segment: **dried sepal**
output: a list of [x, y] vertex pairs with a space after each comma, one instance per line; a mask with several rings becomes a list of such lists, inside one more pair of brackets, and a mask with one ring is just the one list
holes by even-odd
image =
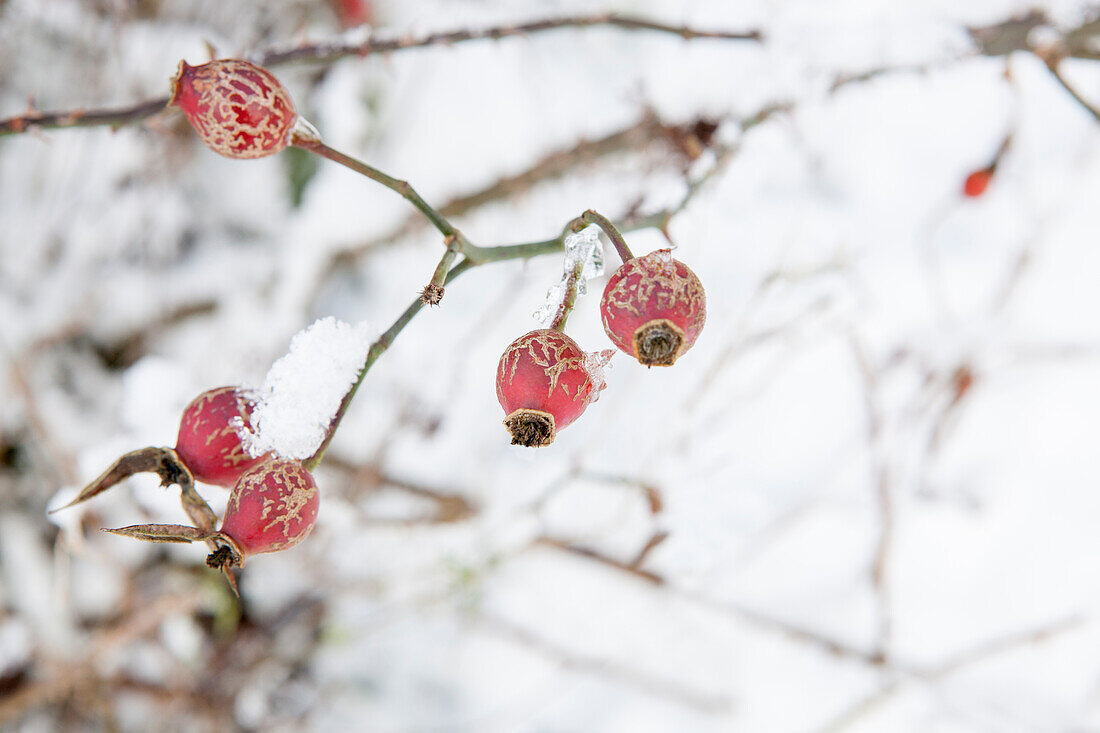
[[50, 512], [52, 513], [82, 503], [106, 491], [134, 474], [148, 472], [157, 474], [161, 479], [161, 486], [176, 484], [190, 487], [193, 483], [193, 478], [189, 470], [172, 448], [148, 447], [127, 453], [118, 459], [103, 473], [89, 484], [69, 503]]
[[148, 542], [161, 543], [189, 543], [199, 541], [205, 541], [212, 537], [212, 533], [192, 526], [171, 524], [144, 524], [117, 528], [104, 528], [103, 531]]
[[206, 558], [207, 567], [220, 570], [228, 583], [235, 596], [240, 596], [236, 578], [233, 572], [233, 567], [243, 567], [245, 563], [245, 554], [235, 540], [221, 532], [214, 532], [207, 539], [207, 543], [213, 550]]
[[207, 558], [206, 562], [208, 566], [213, 568], [226, 567], [244, 567], [246, 554], [238, 543], [231, 537], [223, 532], [218, 531], [211, 534], [209, 538], [214, 550]]
[[180, 483], [181, 497], [181, 505], [188, 516], [196, 526], [209, 533], [213, 533], [217, 520], [216, 515], [205, 500], [196, 491], [192, 482]]

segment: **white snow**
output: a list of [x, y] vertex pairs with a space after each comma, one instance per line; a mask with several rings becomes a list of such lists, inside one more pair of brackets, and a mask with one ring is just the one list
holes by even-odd
[[577, 266], [582, 266], [578, 281], [579, 295], [587, 294], [587, 281], [602, 276], [604, 272], [604, 263], [603, 246], [600, 234], [601, 230], [595, 225], [591, 225], [578, 232], [568, 234], [564, 240], [565, 256], [563, 266], [563, 275], [567, 277], [574, 271]]
[[364, 322], [354, 326], [331, 317], [319, 320], [293, 337], [287, 354], [272, 365], [261, 387], [254, 390], [254, 408], [248, 425], [239, 428], [242, 443], [251, 455], [258, 456], [270, 452], [289, 458], [306, 459], [321, 446], [330, 422], [344, 397], [355, 382], [371, 343], [370, 332]]
[[[376, 39], [531, 20], [557, 14], [619, 11], [709, 29], [763, 28], [765, 43], [730, 43], [597, 27], [434, 47], [278, 71], [331, 145], [408, 181], [435, 207], [525, 170], [582, 140], [595, 141], [652, 113], [670, 127], [721, 117], [718, 137], [738, 150], [669, 224], [668, 235], [708, 290], [708, 322], [697, 344], [671, 369], [649, 370], [617, 357], [614, 383], [545, 450], [511, 448], [493, 388], [496, 363], [552, 283], [548, 321], [561, 300], [561, 255], [477, 267], [449, 286], [441, 308], [422, 310], [372, 369], [318, 471], [325, 494], [314, 534], [294, 550], [251, 559], [240, 580], [253, 628], [212, 637], [205, 622], [147, 631], [96, 665], [98, 698], [128, 732], [189, 715], [189, 690], [223, 684], [229, 718], [208, 724], [270, 730], [427, 730], [544, 731], [997, 731], [1100, 731], [1100, 451], [1100, 249], [1096, 245], [1100, 142], [1097, 123], [1033, 55], [975, 56], [966, 30], [1040, 7], [1060, 32], [1090, 12], [1083, 0], [744, 0], [377, 1]], [[28, 683], [47, 685], [169, 592], [202, 599], [205, 618], [225, 619], [229, 601], [197, 546], [154, 547], [95, 531], [144, 521], [185, 522], [176, 493], [139, 476], [78, 508], [44, 519], [48, 497], [59, 503], [129, 449], [172, 443], [183, 404], [206, 388], [259, 383], [294, 331], [320, 317], [388, 324], [413, 300], [439, 258], [439, 234], [423, 224], [390, 235], [417, 212], [394, 192], [323, 160], [297, 208], [288, 203], [287, 155], [240, 163], [209, 153], [171, 115], [134, 128], [51, 131], [0, 138], [0, 446], [19, 445], [0, 462], [0, 676], [29, 662]], [[328, 3], [148, 3], [150, 14], [74, 0], [7, 0], [0, 10], [0, 116], [23, 111], [31, 94], [42, 109], [120, 105], [161, 94], [180, 57], [201, 62], [206, 38], [228, 55], [335, 36]], [[664, 133], [625, 150], [572, 162], [567, 172], [463, 213], [454, 223], [480, 246], [546, 240], [583, 210], [646, 215], [681, 199], [689, 175], [711, 171], [710, 150], [692, 165]], [[256, 438], [308, 455], [361, 362], [366, 335], [329, 320], [325, 347], [309, 345], [276, 368]], [[76, 694], [66, 706], [42, 706], [12, 730], [52, 730], [101, 710]], [[594, 298], [584, 298], [569, 318], [569, 335], [594, 353], [608, 346]], [[958, 187], [1012, 135], [1012, 143], [984, 197], [964, 201]], [[1083, 96], [1100, 106], [1100, 62], [1066, 59], [1062, 72]], [[468, 519], [439, 522], [440, 498], [459, 496], [476, 508]], [[637, 254], [669, 246], [658, 230], [627, 233]], [[792, 108], [742, 132], [740, 121], [777, 101]], [[114, 692], [115, 672], [165, 688]], [[370, 244], [363, 255], [329, 271], [332, 253]], [[624, 568], [550, 544], [549, 538], [602, 554]], [[832, 91], [836, 78], [897, 66]], [[881, 585], [872, 574], [884, 535], [889, 539]], [[591, 242], [591, 230], [568, 242], [576, 259]], [[228, 492], [200, 486], [219, 511]], [[630, 569], [656, 532], [668, 536]], [[973, 381], [961, 397], [957, 375], [966, 367]]]

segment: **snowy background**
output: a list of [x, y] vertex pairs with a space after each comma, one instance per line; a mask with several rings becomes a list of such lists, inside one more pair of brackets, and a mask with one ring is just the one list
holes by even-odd
[[[143, 521], [185, 521], [176, 494], [143, 475], [79, 508], [47, 517], [45, 509], [135, 447], [173, 444], [181, 408], [205, 388], [259, 383], [298, 330], [327, 315], [383, 332], [427, 282], [442, 251], [440, 237], [394, 192], [297, 151], [258, 161], [228, 161], [203, 148], [179, 115], [163, 114], [121, 129], [35, 130], [0, 139], [0, 719], [3, 730], [526, 731], [1100, 731], [1100, 247], [1100, 127], [1034, 53], [978, 45], [967, 28], [1001, 26], [1007, 48], [1049, 44], [1076, 28], [1077, 56], [1100, 53], [1099, 9], [1082, 2], [823, 0], [377, 0], [371, 8], [379, 39], [611, 10], [709, 30], [762, 31], [764, 42], [694, 39], [613, 28], [562, 30], [275, 69], [327, 142], [411, 183], [482, 246], [547, 239], [589, 207], [620, 221], [676, 207], [691, 180], [706, 182], [668, 227], [671, 240], [708, 288], [709, 321], [695, 348], [671, 369], [648, 370], [616, 356], [601, 400], [545, 450], [511, 448], [492, 387], [498, 358], [508, 342], [536, 325], [531, 316], [561, 272], [560, 256], [480, 266], [450, 286], [440, 308], [422, 311], [372, 369], [317, 475], [323, 497], [316, 531], [297, 549], [252, 559], [241, 575], [241, 603], [203, 563], [205, 548], [149, 546], [98, 531]], [[343, 3], [152, 0], [0, 0], [0, 113], [121, 106], [164, 95], [178, 61], [237, 55], [336, 37]], [[581, 300], [568, 329], [586, 350], [607, 348], [593, 294]], [[1100, 62], [1070, 57], [1059, 70], [1083, 98], [1100, 105]], [[978, 199], [961, 195], [965, 176], [990, 164], [1008, 139], [989, 189]], [[1002, 24], [1036, 6], [1048, 21], [1023, 37]], [[658, 230], [629, 233], [636, 254], [666, 245]], [[227, 493], [199, 487], [219, 512]]]

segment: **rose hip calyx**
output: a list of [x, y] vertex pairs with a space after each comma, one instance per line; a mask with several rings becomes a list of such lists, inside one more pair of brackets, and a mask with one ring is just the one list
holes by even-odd
[[542, 447], [552, 443], [556, 435], [554, 416], [548, 412], [526, 408], [522, 408], [514, 411], [505, 417], [504, 424], [511, 434], [513, 445], [522, 445], [526, 447]]
[[636, 330], [633, 336], [634, 351], [640, 362], [649, 366], [669, 366], [673, 364], [682, 351], [685, 336], [683, 330], [667, 319], [654, 319]]

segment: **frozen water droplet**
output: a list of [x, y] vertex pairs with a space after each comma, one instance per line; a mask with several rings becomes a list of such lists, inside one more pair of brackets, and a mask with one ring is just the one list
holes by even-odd
[[599, 351], [585, 353], [583, 365], [593, 383], [593, 388], [589, 396], [589, 401], [594, 402], [598, 400], [599, 394], [606, 386], [605, 369], [610, 367], [610, 362], [617, 350], [612, 348]]
[[657, 268], [662, 272], [672, 275], [675, 275], [675, 267], [671, 249], [667, 248], [655, 250], [644, 256], [646, 262], [651, 267]]
[[296, 139], [302, 142], [311, 143], [321, 143], [321, 137], [316, 127], [304, 117], [298, 116], [289, 134], [292, 140]]
[[550, 323], [561, 305], [565, 292], [564, 278], [563, 281], [552, 286], [548, 289], [543, 303], [532, 315], [535, 321], [542, 327], [547, 327]]
[[590, 226], [581, 231], [568, 234], [564, 241], [565, 256], [561, 281], [548, 289], [545, 302], [531, 315], [542, 327], [546, 327], [557, 313], [566, 292], [566, 283], [578, 264], [582, 267], [577, 286], [578, 296], [587, 295], [587, 281], [603, 274], [604, 270], [603, 248], [599, 227]]
[[565, 258], [563, 269], [567, 276], [579, 264], [583, 265], [580, 279], [582, 282], [602, 275], [604, 271], [603, 246], [600, 237], [600, 229], [593, 224], [580, 231], [567, 235], [564, 242]]

